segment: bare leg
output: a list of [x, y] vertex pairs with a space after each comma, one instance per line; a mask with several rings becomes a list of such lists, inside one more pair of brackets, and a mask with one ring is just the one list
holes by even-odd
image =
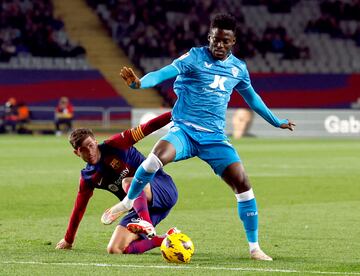
[[131, 242], [138, 239], [138, 235], [133, 234], [124, 227], [120, 225], [118, 225], [115, 229], [109, 242], [107, 248], [107, 252], [110, 254], [120, 254], [124, 252], [125, 248], [127, 248]]
[[222, 175], [222, 179], [228, 184], [235, 193], [235, 194], [239, 194], [247, 191], [251, 189], [251, 186], [248, 178], [243, 165], [239, 162], [235, 162], [227, 167], [224, 171]]

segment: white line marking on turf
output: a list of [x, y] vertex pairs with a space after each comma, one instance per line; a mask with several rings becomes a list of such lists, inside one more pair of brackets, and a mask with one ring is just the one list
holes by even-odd
[[30, 262], [20, 261], [5, 261], [1, 264], [12, 264], [35, 265], [43, 265], [66, 266], [84, 266], [107, 267], [112, 267], [135, 268], [142, 268], [165, 269], [172, 269], [187, 270], [191, 269], [204, 270], [212, 270], [235, 271], [260, 272], [264, 272], [275, 273], [273, 272], [282, 273], [302, 273], [315, 274], [338, 275], [360, 275], [360, 272], [346, 272], [324, 271], [308, 271], [279, 269], [263, 268], [252, 268], [228, 267], [219, 267], [197, 266], [192, 266], [180, 265], [176, 266], [164, 265], [142, 265], [120, 264], [92, 263], [52, 263], [29, 261]]

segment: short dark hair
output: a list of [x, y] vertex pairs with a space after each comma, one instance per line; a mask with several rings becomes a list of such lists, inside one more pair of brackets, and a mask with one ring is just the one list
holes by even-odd
[[85, 128], [79, 128], [72, 131], [69, 136], [69, 141], [73, 148], [76, 150], [79, 148], [84, 140], [89, 137], [95, 138], [94, 134], [91, 129]]
[[226, 30], [230, 30], [234, 32], [235, 35], [236, 29], [236, 21], [235, 17], [229, 14], [220, 13], [222, 14], [218, 14], [214, 15], [211, 21], [210, 29], [211, 28], [216, 28]]

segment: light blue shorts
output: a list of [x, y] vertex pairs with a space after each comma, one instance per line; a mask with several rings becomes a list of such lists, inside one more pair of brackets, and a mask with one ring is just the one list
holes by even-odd
[[184, 160], [196, 156], [208, 163], [217, 175], [221, 176], [226, 168], [231, 164], [237, 162], [241, 162], [239, 155], [229, 142], [227, 136], [223, 134], [218, 134], [193, 130], [175, 125], [170, 130], [161, 140], [164, 140], [172, 144], [176, 150], [176, 155], [174, 161]]

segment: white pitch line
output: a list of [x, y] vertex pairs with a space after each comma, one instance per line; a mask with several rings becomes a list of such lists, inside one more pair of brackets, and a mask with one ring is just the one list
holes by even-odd
[[324, 271], [312, 271], [290, 270], [282, 269], [260, 268], [256, 268], [224, 267], [219, 267], [197, 266], [192, 266], [180, 265], [176, 266], [164, 265], [142, 265], [120, 264], [92, 263], [54, 263], [36, 262], [32, 261], [28, 262], [22, 261], [3, 261], [2, 264], [11, 264], [34, 265], [50, 265], [59, 266], [84, 266], [107, 267], [111, 267], [134, 268], [141, 268], [164, 269], [172, 269], [187, 270], [191, 269], [202, 270], [211, 270], [234, 271], [261, 272], [265, 272], [274, 273], [274, 272], [281, 273], [302, 273], [315, 274], [338, 275], [360, 275], [360, 272], [346, 272]]

